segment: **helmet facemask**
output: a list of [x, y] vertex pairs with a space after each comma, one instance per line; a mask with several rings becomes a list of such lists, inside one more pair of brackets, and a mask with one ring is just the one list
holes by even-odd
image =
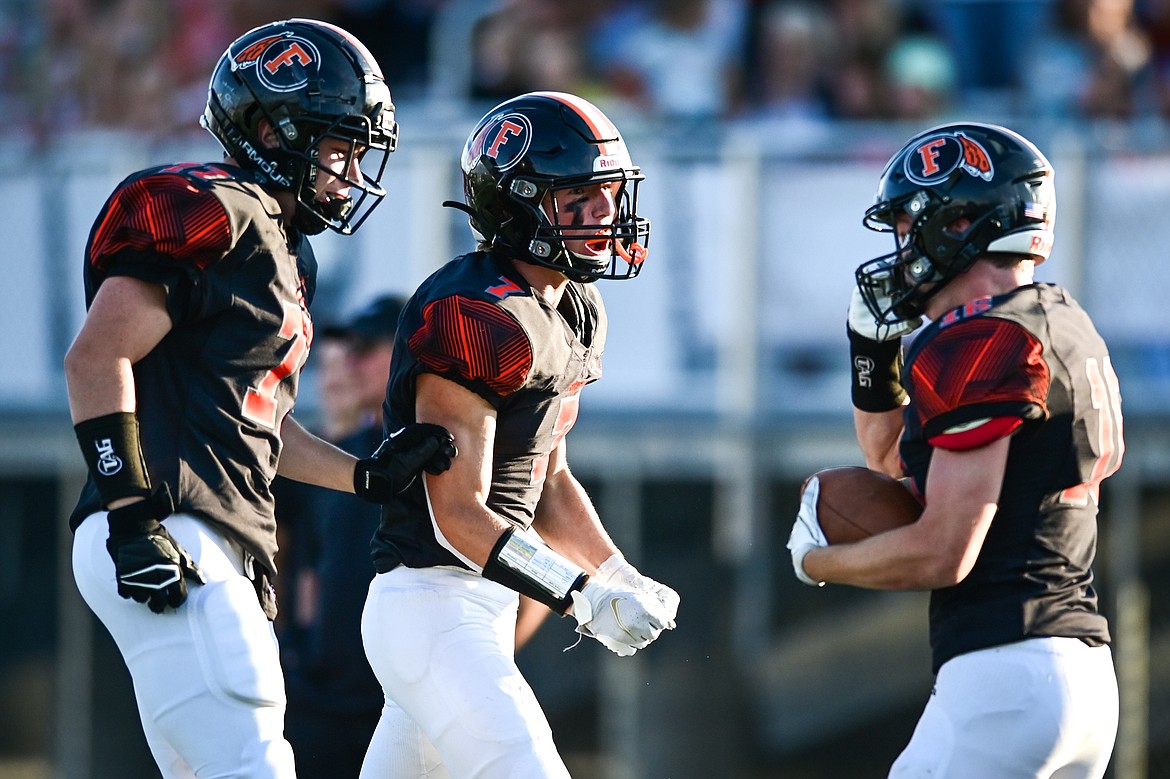
[[[514, 178], [508, 188], [512, 199], [531, 210], [536, 226], [526, 247], [528, 261], [563, 272], [574, 281], [591, 282], [600, 279], [629, 279], [638, 275], [646, 257], [649, 237], [649, 221], [637, 216], [638, 186], [642, 178], [640, 173], [623, 171], [619, 177], [572, 182], [557, 180], [543, 186], [523, 177]], [[614, 196], [615, 210], [612, 222], [608, 224], [594, 223], [562, 224], [558, 193], [613, 181], [621, 182]], [[581, 253], [573, 250], [570, 245], [582, 241], [597, 245], [598, 253]]]
[[[922, 316], [927, 301], [953, 279], [969, 269], [976, 259], [986, 253], [989, 243], [1004, 225], [999, 207], [985, 214], [969, 214], [950, 206], [927, 190], [921, 190], [910, 196], [876, 205], [866, 212], [864, 223], [871, 230], [891, 233], [895, 244], [895, 250], [862, 264], [855, 273], [862, 296], [878, 324], [892, 325]], [[896, 227], [899, 212], [908, 214], [912, 221], [903, 234]], [[965, 219], [969, 223], [959, 229], [960, 219]]]
[[[282, 132], [276, 133], [281, 143], [280, 154], [288, 160], [295, 173], [292, 189], [297, 195], [298, 207], [295, 220], [298, 229], [307, 234], [317, 234], [328, 228], [345, 235], [355, 232], [387, 193], [381, 184], [388, 160], [397, 143], [397, 127], [391, 107], [387, 112], [377, 111], [377, 115], [386, 117], [381, 128], [375, 128], [367, 116], [352, 116], [339, 118], [311, 136], [308, 146], [302, 150], [287, 142]], [[317, 180], [319, 172], [339, 180], [350, 190], [347, 196], [318, 199]], [[327, 139], [340, 140], [347, 148], [341, 165], [320, 161], [320, 146]], [[349, 175], [356, 157], [360, 180]]]

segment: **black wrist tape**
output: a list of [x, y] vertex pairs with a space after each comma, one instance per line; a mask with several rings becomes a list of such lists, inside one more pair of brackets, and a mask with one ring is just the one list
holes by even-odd
[[901, 381], [902, 357], [901, 338], [880, 342], [862, 336], [847, 327], [850, 349], [852, 403], [857, 409], [868, 412], [879, 413], [899, 408], [903, 405], [907, 396]]
[[160, 520], [170, 515], [174, 509], [174, 503], [167, 484], [163, 484], [144, 500], [131, 503], [109, 511], [107, 517], [111, 536], [130, 533], [150, 532], [160, 524]]
[[75, 425], [76, 435], [91, 476], [104, 506], [120, 498], [151, 495], [151, 488], [149, 476], [140, 446], [138, 421], [135, 414], [127, 412], [117, 412], [81, 422]]
[[485, 579], [494, 581], [542, 603], [563, 616], [572, 603], [571, 592], [581, 589], [589, 578], [584, 570], [569, 561], [530, 534], [511, 528], [502, 534], [492, 551], [482, 573]]

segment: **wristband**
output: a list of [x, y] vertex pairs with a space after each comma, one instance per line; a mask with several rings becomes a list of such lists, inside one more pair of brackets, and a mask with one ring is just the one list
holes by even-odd
[[164, 483], [144, 500], [136, 502], [108, 511], [107, 520], [111, 537], [135, 533], [144, 533], [151, 532], [160, 525], [160, 521], [170, 515], [174, 510], [173, 500], [168, 485]]
[[73, 426], [90, 474], [104, 506], [120, 498], [149, 496], [151, 492], [150, 480], [139, 441], [139, 427], [136, 414], [128, 412], [118, 412], [79, 422]]
[[542, 603], [563, 616], [572, 603], [572, 592], [581, 589], [589, 578], [585, 571], [566, 559], [528, 532], [509, 527], [501, 536], [495, 545], [482, 572], [484, 578], [494, 581]]
[[906, 403], [907, 395], [901, 381], [902, 356], [901, 339], [896, 338], [889, 341], [879, 342], [856, 333], [852, 328], [847, 328], [850, 350], [852, 403], [857, 409], [868, 412], [879, 413], [897, 409]]

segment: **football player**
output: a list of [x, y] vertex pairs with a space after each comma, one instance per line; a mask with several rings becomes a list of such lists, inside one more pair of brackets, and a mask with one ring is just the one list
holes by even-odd
[[317, 268], [306, 236], [329, 228], [346, 235], [356, 229], [385, 194], [379, 182], [398, 133], [390, 92], [377, 65], [360, 43], [342, 29], [301, 18], [256, 28], [234, 41], [213, 70], [203, 124], [223, 145], [224, 162], [163, 166], [135, 173], [119, 184], [99, 214], [86, 247], [84, 275], [88, 314], [65, 359], [70, 409], [90, 477], [71, 518], [74, 575], [82, 596], [111, 633], [131, 673], [145, 736], [163, 777], [227, 776], [292, 779], [292, 752], [283, 736], [284, 686], [272, 624], [277, 605], [270, 584], [276, 540], [270, 484], [277, 473], [378, 501], [387, 499], [425, 467], [439, 472], [454, 454], [448, 434], [435, 426], [400, 430], [374, 457], [360, 460], [309, 434], [289, 415], [313, 333], [309, 313]]
[[[864, 215], [867, 227], [894, 235], [895, 251], [860, 265], [848, 318], [856, 433], [869, 467], [909, 480], [926, 502], [919, 521], [853, 544], [827, 546], [815, 519], [815, 498], [803, 502], [789, 541], [795, 572], [807, 584], [833, 582], [878, 589], [931, 591], [929, 618], [935, 688], [909, 744], [891, 768], [890, 777], [1054, 777], [1085, 779], [1104, 775], [1118, 723], [1118, 694], [1106, 623], [1093, 586], [1099, 486], [1120, 464], [1124, 450], [1118, 381], [1105, 344], [1086, 313], [1064, 288], [1034, 281], [1034, 268], [1051, 254], [1056, 207], [1052, 165], [1031, 142], [1004, 127], [962, 122], [938, 127], [913, 138], [890, 160], [880, 180], [876, 202]], [[902, 337], [917, 329], [925, 316], [930, 322], [909, 345], [902, 368]]]
[[615, 126], [597, 107], [574, 95], [538, 91], [509, 100], [492, 109], [472, 131], [462, 154], [466, 204], [450, 204], [467, 211], [479, 249], [453, 260], [425, 281], [406, 304], [397, 335], [385, 407], [386, 430], [413, 422], [439, 424], [452, 432], [461, 452], [448, 472], [419, 479], [385, 508], [373, 544], [376, 575], [369, 591], [362, 624], [366, 653], [387, 699], [360, 775], [368, 779], [435, 777], [568, 777], [542, 710], [512, 658], [518, 594], [530, 596], [562, 615], [572, 614], [579, 633], [595, 638], [618, 655], [630, 656], [673, 627], [679, 598], [672, 589], [641, 575], [612, 543], [582, 486], [569, 471], [566, 436], [576, 420], [581, 389], [600, 377], [608, 320], [594, 280], [634, 278], [644, 262], [650, 224], [636, 213], [640, 174]]

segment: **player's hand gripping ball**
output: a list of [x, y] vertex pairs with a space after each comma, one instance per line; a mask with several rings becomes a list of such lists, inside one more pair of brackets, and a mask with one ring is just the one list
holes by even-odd
[[907, 525], [917, 521], [924, 507], [902, 482], [880, 472], [857, 466], [841, 466], [821, 470], [809, 477], [802, 488], [802, 496], [814, 477], [819, 484], [815, 516], [828, 544], [852, 543], [876, 534]]

